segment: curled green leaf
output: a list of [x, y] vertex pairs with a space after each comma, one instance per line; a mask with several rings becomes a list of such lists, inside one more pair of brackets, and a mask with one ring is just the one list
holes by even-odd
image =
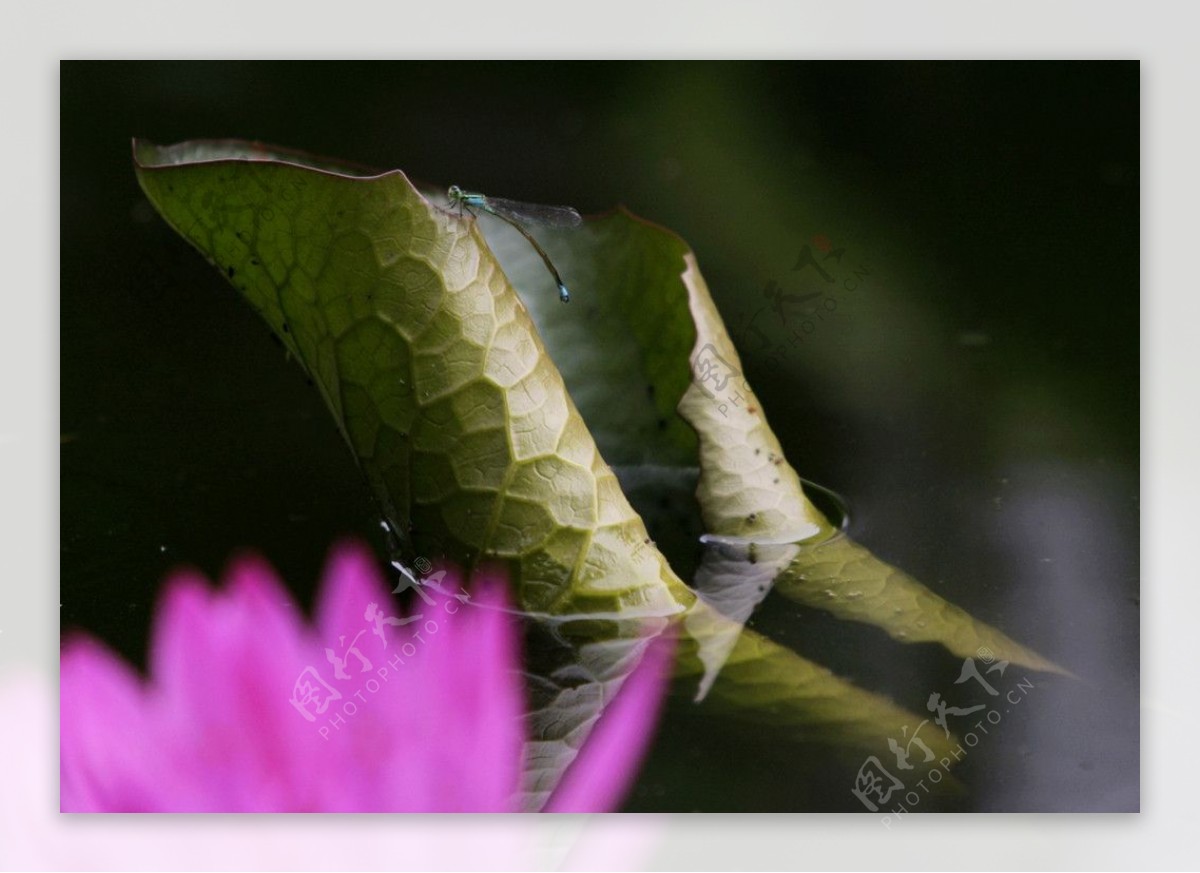
[[[814, 542], [834, 543], [828, 522], [808, 499], [755, 398], [690, 250], [678, 237], [620, 210], [573, 231], [543, 233], [540, 238], [573, 290], [573, 303], [560, 305], [536, 252], [510, 227], [491, 228], [438, 207], [398, 171], [379, 173], [247, 143], [222, 141], [164, 147], [135, 143], [138, 182], [166, 221], [216, 266], [268, 324], [312, 379], [379, 501], [380, 511], [407, 557], [438, 553], [466, 566], [500, 562], [543, 644], [532, 667], [533, 723], [525, 792], [531, 809], [549, 793], [649, 636], [674, 625], [687, 635], [679, 654], [680, 674], [696, 678], [695, 691], [808, 739], [877, 751], [915, 716], [743, 626], [771, 586], [805, 601], [805, 558]], [[904, 622], [927, 621], [930, 636], [957, 651], [977, 638], [1000, 642], [1005, 637], [927, 597], [913, 595]], [[912, 580], [872, 590], [853, 574], [864, 595], [819, 603], [843, 617], [889, 626], [894, 592], [920, 589]], [[684, 556], [702, 535], [722, 548], [698, 561], [695, 589], [684, 583], [655, 544], [631, 495], [662, 541]], [[826, 563], [831, 573], [883, 571], [877, 563], [849, 560]], [[1012, 644], [1013, 659], [1034, 657]], [[959, 631], [964, 617], [977, 637]]]

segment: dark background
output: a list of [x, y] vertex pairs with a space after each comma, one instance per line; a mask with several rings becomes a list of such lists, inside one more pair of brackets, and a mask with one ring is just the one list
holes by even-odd
[[[1137, 63], [477, 63], [449, 61], [409, 63], [64, 63], [61, 68], [61, 590], [63, 630], [86, 629], [140, 664], [160, 580], [182, 562], [216, 577], [235, 548], [256, 548], [275, 564], [301, 598], [309, 598], [330, 542], [342, 535], [377, 536], [370, 497], [319, 398], [231, 287], [153, 213], [133, 178], [129, 141], [133, 135], [164, 143], [199, 137], [251, 138], [406, 172], [416, 180], [599, 212], [620, 202], [687, 239], [741, 349], [746, 373], [800, 475], [837, 491], [849, 506], [854, 537], [974, 614], [1076, 672], [1079, 682], [1036, 677], [1039, 692], [958, 769], [966, 790], [936, 808], [995, 810], [1128, 810], [1138, 808], [1139, 72]], [[851, 810], [853, 767], [814, 764], [812, 750], [698, 711], [676, 698], [630, 809]], [[769, 599], [757, 621], [809, 655], [917, 710], [953, 665], [932, 647], [905, 647]], [[803, 246], [836, 252], [837, 310], [780, 359], [789, 332], [770, 309], [763, 288], [773, 280], [790, 293], [826, 290], [812, 271], [792, 271]], [[856, 269], [868, 273], [852, 292], [841, 281]]]

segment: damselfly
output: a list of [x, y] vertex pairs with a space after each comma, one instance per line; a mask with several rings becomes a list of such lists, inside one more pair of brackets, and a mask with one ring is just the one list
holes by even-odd
[[526, 223], [569, 228], [579, 226], [582, 220], [580, 214], [573, 208], [531, 204], [490, 197], [477, 193], [463, 191], [458, 185], [449, 187], [448, 196], [450, 203], [475, 215], [473, 209], [482, 210], [510, 224], [526, 238], [541, 258], [558, 286], [560, 300], [565, 303], [570, 301], [570, 294], [558, 271], [543, 248], [525, 228]]

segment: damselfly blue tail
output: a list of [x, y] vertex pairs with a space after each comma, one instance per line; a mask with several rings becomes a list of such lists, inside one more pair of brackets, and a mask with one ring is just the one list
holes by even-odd
[[475, 215], [473, 209], [479, 209], [508, 223], [526, 238], [541, 258], [556, 283], [561, 301], [565, 303], [570, 302], [570, 294], [557, 269], [544, 249], [523, 225], [533, 224], [565, 228], [577, 227], [583, 222], [578, 212], [570, 207], [539, 205], [488, 197], [483, 194], [463, 191], [458, 185], [449, 187], [448, 196], [451, 203]]

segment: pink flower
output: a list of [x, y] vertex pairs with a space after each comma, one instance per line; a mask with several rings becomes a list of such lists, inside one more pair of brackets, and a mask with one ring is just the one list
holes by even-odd
[[[253, 556], [235, 562], [223, 590], [213, 592], [201, 576], [182, 571], [167, 581], [153, 628], [147, 682], [102, 644], [81, 635], [64, 644], [61, 665], [61, 810], [66, 811], [421, 811], [515, 811], [521, 772], [525, 703], [519, 656], [519, 622], [509, 610], [505, 584], [485, 580], [468, 593], [444, 576], [430, 604], [414, 597], [410, 615], [394, 615], [395, 603], [366, 548], [344, 544], [332, 556], [310, 625], [266, 563]], [[603, 714], [545, 808], [549, 811], [606, 811], [618, 806], [648, 744], [669, 673], [672, 647], [656, 639]]]

